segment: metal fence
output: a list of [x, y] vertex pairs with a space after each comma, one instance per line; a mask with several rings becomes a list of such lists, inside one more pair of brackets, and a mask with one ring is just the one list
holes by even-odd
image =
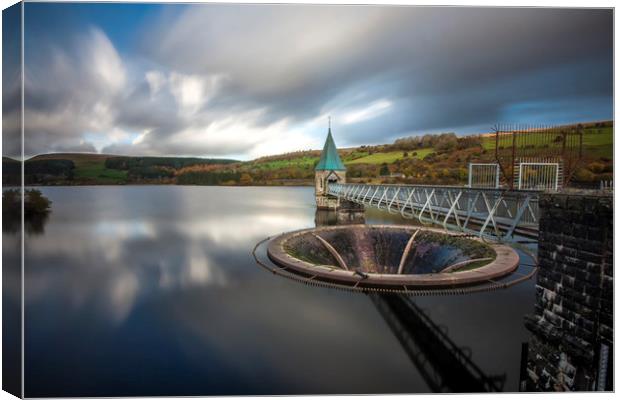
[[473, 188], [499, 188], [500, 184], [500, 167], [498, 163], [469, 163], [468, 182], [468, 187]]
[[583, 156], [583, 139], [584, 129], [582, 125], [568, 126], [554, 126], [523, 124], [512, 125], [508, 124], [495, 126], [495, 156], [506, 182], [513, 188], [517, 188], [520, 162], [560, 162], [560, 174], [559, 181], [560, 185], [565, 185], [570, 182]]
[[604, 180], [600, 181], [600, 190], [609, 191], [613, 191], [613, 180], [603, 181]]
[[532, 162], [520, 162], [518, 170], [518, 190], [550, 190], [557, 191], [559, 187], [561, 177], [560, 174], [560, 163]]

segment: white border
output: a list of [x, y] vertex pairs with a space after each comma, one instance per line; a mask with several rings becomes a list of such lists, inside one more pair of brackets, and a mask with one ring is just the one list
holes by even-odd
[[[368, 2], [349, 0], [332, 1], [328, 0], [313, 0], [312, 4], [362, 4], [440, 6], [472, 6], [495, 7], [555, 7], [570, 8], [577, 7], [600, 8], [615, 8], [615, 1], [605, 0], [592, 0], [588, 1], [570, 0], [526, 0], [522, 1], [510, 0], [478, 0], [474, 2], [466, 0], [449, 0], [449, 2], [434, 1], [396, 0], [375, 0]], [[482, 395], [486, 398], [515, 399], [522, 399], [543, 396], [556, 397], [561, 396], [561, 400], [580, 400], [584, 398], [584, 393], [569, 393], [557, 394], [549, 393], [540, 395], [513, 393], [514, 394]], [[380, 395], [372, 397], [384, 399], [393, 399], [412, 398], [424, 400], [440, 397], [445, 397], [445, 395]], [[619, 40], [619, 35], [615, 25], [615, 17], [614, 15], [614, 79], [619, 69], [618, 56], [615, 50], [615, 45]], [[310, 399], [325, 398], [352, 399], [359, 396], [293, 396], [297, 399]], [[590, 396], [600, 399], [614, 398], [614, 394], [589, 392], [585, 396]], [[618, 111], [615, 107], [615, 102], [617, 90], [617, 81], [614, 80], [614, 121], [618, 121]], [[619, 225], [620, 217], [614, 213], [615, 238], [620, 231]], [[16, 3], [14, 0], [0, 0], [0, 6], [4, 9]], [[0, 390], [0, 400], [7, 400], [16, 398], [6, 392]], [[277, 396], [266, 396], [262, 397], [238, 397], [241, 399], [271, 399], [282, 398]], [[449, 397], [458, 399], [463, 398], [472, 399], [471, 395], [454, 394]], [[618, 374], [618, 368], [614, 368], [614, 383], [619, 385]], [[620, 148], [620, 141], [614, 141], [614, 156]], [[256, 0], [243, 0], [242, 3], [266, 3], [266, 1]], [[311, 1], [290, 0], [286, 3], [303, 4]], [[237, 3], [240, 1], [228, 0], [219, 0], [220, 3]], [[148, 3], [153, 1], [143, 0], [132, 0], [133, 3]], [[614, 309], [619, 310], [617, 298], [614, 298]], [[167, 3], [188, 3], [183, 1], [172, 0]], [[171, 399], [184, 399], [184, 397], [167, 397]], [[236, 399], [237, 397], [220, 397], [226, 399]], [[90, 0], [79, 0], [83, 2], [97, 2]], [[617, 346], [614, 346], [614, 357], [616, 354]], [[159, 399], [156, 397], [144, 397], [148, 399]], [[617, 265], [617, 258], [614, 256], [614, 264]], [[0, 33], [2, 28], [2, 22], [0, 17]], [[23, 100], [23, 80], [22, 82], [22, 102]], [[22, 258], [22, 277], [23, 275], [23, 256]], [[24, 116], [22, 112], [22, 130]], [[1, 297], [0, 299], [0, 316], [1, 314]], [[2, 47], [0, 39], [0, 55]], [[2, 111], [0, 107], [0, 121]], [[0, 153], [2, 148], [0, 140]], [[614, 179], [614, 184], [618, 180]]]

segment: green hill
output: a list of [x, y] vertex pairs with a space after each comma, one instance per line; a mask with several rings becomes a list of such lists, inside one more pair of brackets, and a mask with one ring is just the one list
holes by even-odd
[[[188, 157], [131, 157], [100, 154], [60, 153], [39, 155], [26, 161], [25, 167], [27, 184], [46, 185], [153, 184], [220, 185], [311, 185], [314, 178], [314, 168], [320, 157], [320, 150], [307, 150], [259, 158], [245, 163], [236, 160]], [[466, 184], [468, 162], [493, 162], [495, 154], [495, 134], [487, 134], [459, 137], [452, 132], [436, 135], [425, 135], [398, 139], [394, 143], [381, 145], [339, 149], [340, 156], [347, 168], [347, 176], [350, 181], [425, 184]], [[613, 121], [581, 124], [583, 131], [583, 157], [574, 179], [583, 183], [595, 183], [601, 180], [613, 179]], [[4, 182], [18, 177], [22, 167], [15, 160], [3, 158]], [[543, 142], [537, 143], [535, 139], [528, 147], [530, 153], [544, 155], [549, 147], [560, 146], [559, 142]], [[499, 145], [507, 151], [513, 140], [512, 136], [508, 134], [501, 137]]]
[[55, 153], [51, 154], [38, 155], [27, 160], [25, 164], [25, 180], [27, 184], [56, 185], [106, 185], [152, 183], [174, 183], [174, 171], [181, 168], [192, 165], [208, 165], [217, 166], [235, 163], [239, 161], [227, 159], [213, 159], [189, 157], [133, 157], [87, 153]]

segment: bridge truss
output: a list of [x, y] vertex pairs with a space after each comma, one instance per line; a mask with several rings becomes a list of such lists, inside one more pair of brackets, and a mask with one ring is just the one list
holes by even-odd
[[407, 219], [416, 219], [424, 225], [436, 224], [445, 228], [479, 236], [485, 238], [503, 241], [514, 241], [519, 237], [536, 239], [538, 235], [538, 199], [540, 191], [526, 190], [509, 190], [447, 186], [395, 185], [351, 184], [329, 184], [328, 194], [345, 200], [397, 214]]

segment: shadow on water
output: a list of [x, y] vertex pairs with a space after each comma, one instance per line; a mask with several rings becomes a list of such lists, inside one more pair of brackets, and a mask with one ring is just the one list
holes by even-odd
[[450, 392], [454, 393], [473, 392], [498, 392], [503, 391], [506, 375], [488, 376], [472, 361], [471, 351], [467, 348], [462, 348], [456, 345], [439, 325], [435, 324], [431, 318], [408, 297], [403, 295], [370, 293], [368, 295], [395, 335], [431, 390], [435, 392]]

